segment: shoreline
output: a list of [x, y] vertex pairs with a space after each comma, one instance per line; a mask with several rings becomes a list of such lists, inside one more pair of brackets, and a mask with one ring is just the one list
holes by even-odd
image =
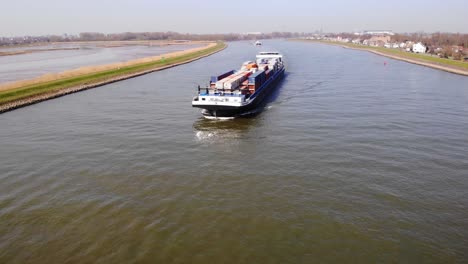
[[363, 51], [367, 51], [375, 54], [394, 59], [404, 61], [410, 63], [419, 65], [427, 67], [444, 71], [451, 73], [460, 75], [464, 76], [468, 76], [468, 71], [463, 70], [440, 65], [428, 62], [425, 62], [414, 59], [406, 58], [395, 55], [388, 54], [381, 52], [373, 50], [371, 50], [363, 48], [358, 48], [343, 46], [339, 45], [344, 48]]
[[41, 42], [25, 44], [9, 45], [0, 46], [0, 51], [7, 49], [31, 48], [38, 47], [46, 46], [67, 45], [110, 45], [111, 48], [115, 45], [125, 46], [138, 45], [164, 45], [162, 46], [171, 45], [185, 45], [202, 44], [206, 44], [215, 42], [216, 41], [198, 40], [186, 40], [188, 41], [180, 40], [119, 40], [108, 40], [106, 41], [102, 40], [97, 41], [78, 41], [56, 42]]
[[[168, 61], [171, 60], [177, 61], [173, 63], [162, 61], [163, 65], [159, 65], [149, 66], [141, 70], [137, 70], [134, 72], [120, 74], [116, 72], [116, 76], [94, 80], [92, 79], [81, 84], [65, 86], [52, 91], [41, 92], [13, 100], [2, 103], [0, 103], [0, 114], [20, 108], [48, 100], [74, 93], [94, 88], [108, 84], [136, 77], [150, 73], [167, 69], [192, 62], [224, 50], [228, 46], [224, 42], [218, 43], [213, 43], [213, 42], [199, 50], [188, 52], [187, 53], [172, 57], [166, 57]], [[140, 67], [146, 67], [145, 63], [139, 63], [141, 64], [129, 65], [127, 67]], [[5, 92], [20, 90], [23, 88], [7, 89]], [[113, 74], [112, 70], [106, 71], [100, 74]], [[163, 58], [171, 53], [155, 56]], [[49, 86], [61, 81], [60, 79], [50, 83]], [[79, 79], [83, 76], [75, 76], [70, 79]], [[148, 58], [142, 58], [141, 60], [148, 60]], [[44, 83], [45, 87], [47, 87], [48, 83]], [[154, 61], [151, 63], [159, 63]], [[152, 62], [146, 62], [147, 64]], [[40, 83], [35, 85], [40, 85]]]
[[438, 64], [420, 60], [394, 55], [363, 47], [357, 47], [345, 45], [345, 44], [329, 42], [319, 41], [303, 41], [305, 42], [320, 43], [318, 44], [332, 45], [337, 46], [348, 49], [370, 52], [374, 54], [386, 57], [397, 60], [404, 61], [410, 63], [419, 65], [447, 72], [464, 76], [468, 76], [468, 70], [465, 70], [448, 66]]

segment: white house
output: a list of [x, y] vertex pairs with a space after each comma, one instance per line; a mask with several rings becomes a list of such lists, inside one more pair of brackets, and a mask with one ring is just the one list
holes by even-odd
[[412, 51], [415, 53], [425, 53], [427, 48], [420, 42], [415, 44], [412, 47]]

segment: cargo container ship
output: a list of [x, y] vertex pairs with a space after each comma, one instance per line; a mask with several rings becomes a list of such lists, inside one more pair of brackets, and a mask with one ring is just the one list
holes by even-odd
[[274, 89], [275, 84], [284, 76], [285, 69], [283, 57], [279, 52], [260, 52], [256, 57], [256, 61], [250, 61], [244, 62], [239, 70], [233, 70], [211, 77], [209, 85], [203, 88], [198, 85], [198, 95], [193, 98], [192, 103], [192, 107], [202, 108], [202, 114], [207, 117], [235, 117], [256, 109], [262, 102]]

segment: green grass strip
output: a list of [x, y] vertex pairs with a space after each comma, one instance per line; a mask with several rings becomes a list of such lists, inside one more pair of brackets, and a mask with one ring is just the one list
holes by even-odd
[[157, 61], [127, 66], [117, 69], [108, 70], [74, 77], [60, 79], [52, 81], [34, 84], [4, 91], [0, 91], [0, 104], [4, 104], [10, 102], [34, 96], [57, 91], [67, 88], [81, 85], [97, 83], [124, 75], [138, 73], [157, 68], [176, 64], [184, 62], [198, 57], [203, 56], [222, 49], [226, 47], [226, 44], [222, 42], [218, 42], [214, 47], [190, 53]]

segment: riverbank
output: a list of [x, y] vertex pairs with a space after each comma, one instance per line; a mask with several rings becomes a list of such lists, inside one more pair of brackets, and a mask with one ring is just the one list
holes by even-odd
[[339, 46], [345, 48], [356, 50], [367, 51], [372, 53], [390, 58], [424, 66], [452, 73], [461, 75], [468, 76], [468, 63], [466, 62], [452, 60], [448, 59], [440, 58], [434, 56], [423, 54], [418, 54], [380, 47], [376, 47], [364, 46], [355, 44], [347, 43], [338, 43], [329, 41], [307, 40], [293, 40], [295, 41], [299, 41]]
[[221, 41], [217, 43], [209, 43], [208, 45], [183, 51], [174, 52], [152, 57], [145, 58], [122, 63], [117, 63], [92, 67], [85, 67], [61, 73], [43, 76], [35, 79], [10, 83], [0, 86], [0, 113], [8, 111], [43, 101], [73, 93], [97, 87], [106, 84], [131, 78], [152, 72], [165, 69], [197, 60], [223, 50], [227, 45]]

